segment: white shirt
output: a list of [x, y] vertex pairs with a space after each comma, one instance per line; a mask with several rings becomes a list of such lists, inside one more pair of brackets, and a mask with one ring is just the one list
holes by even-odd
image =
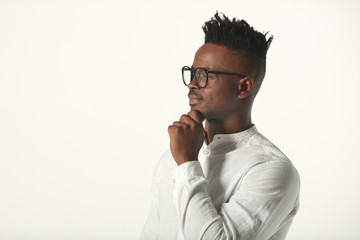
[[149, 240], [154, 239], [163, 240], [184, 239], [188, 240], [205, 239], [229, 239], [276, 240], [285, 239], [286, 235], [299, 206], [299, 197], [300, 179], [297, 171], [287, 157], [274, 145], [257, 131], [256, 127], [254, 126], [245, 131], [233, 134], [217, 134], [209, 145], [204, 144], [199, 153], [198, 161], [191, 161], [177, 166], [169, 150], [162, 156], [155, 170], [152, 189], [153, 197], [151, 209], [141, 237], [142, 240]]

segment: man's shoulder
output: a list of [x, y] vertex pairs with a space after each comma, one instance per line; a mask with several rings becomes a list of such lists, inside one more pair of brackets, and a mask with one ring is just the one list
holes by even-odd
[[297, 170], [291, 161], [276, 145], [263, 135], [258, 132], [254, 134], [247, 144], [249, 148], [253, 147], [259, 149], [258, 151], [253, 151], [256, 153], [252, 157], [257, 160], [255, 165], [254, 163], [248, 172], [256, 171], [262, 173], [262, 175], [265, 170], [269, 174], [273, 175], [290, 174], [296, 180], [295, 182], [299, 181], [299, 175]]
[[257, 134], [252, 135], [252, 136], [249, 140], [246, 145], [250, 148], [257, 148], [262, 150], [257, 152], [261, 155], [262, 155], [270, 160], [290, 161], [288, 157], [271, 141], [269, 139], [259, 132], [255, 133]]
[[157, 166], [167, 165], [174, 166], [176, 165], [171, 152], [170, 149], [166, 149], [161, 156], [158, 162]]
[[176, 167], [176, 162], [175, 162], [171, 153], [170, 149], [167, 149], [161, 156], [156, 165], [154, 173], [154, 177], [159, 176], [160, 176], [165, 172], [169, 173], [170, 172]]

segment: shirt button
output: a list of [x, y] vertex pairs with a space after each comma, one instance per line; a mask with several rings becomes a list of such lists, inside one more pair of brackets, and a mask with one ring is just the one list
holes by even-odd
[[203, 153], [204, 155], [208, 155], [209, 153], [209, 151], [208, 150], [204, 150]]
[[173, 183], [175, 184], [176, 183], [176, 179], [174, 177], [173, 179]]
[[258, 218], [254, 217], [253, 220], [254, 223], [256, 224], [258, 222]]

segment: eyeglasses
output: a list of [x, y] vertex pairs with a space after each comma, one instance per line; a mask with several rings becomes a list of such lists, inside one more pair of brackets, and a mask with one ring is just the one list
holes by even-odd
[[195, 80], [196, 85], [200, 88], [205, 88], [207, 85], [209, 77], [209, 74], [216, 74], [235, 75], [240, 76], [243, 78], [247, 77], [246, 76], [242, 74], [238, 73], [222, 72], [216, 71], [210, 71], [204, 68], [199, 67], [195, 69], [187, 66], [183, 66], [185, 67], [182, 67], [182, 75], [183, 83], [187, 86], [188, 86], [194, 78]]

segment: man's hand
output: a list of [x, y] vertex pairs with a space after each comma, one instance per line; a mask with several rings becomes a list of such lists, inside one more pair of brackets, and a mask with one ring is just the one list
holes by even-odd
[[191, 111], [186, 115], [182, 115], [179, 120], [174, 122], [173, 124], [168, 127], [168, 131], [170, 139], [170, 149], [173, 156], [178, 166], [183, 163], [194, 160], [197, 160], [199, 151], [203, 143], [204, 139], [204, 131], [202, 123], [203, 119], [201, 113], [197, 111]]

